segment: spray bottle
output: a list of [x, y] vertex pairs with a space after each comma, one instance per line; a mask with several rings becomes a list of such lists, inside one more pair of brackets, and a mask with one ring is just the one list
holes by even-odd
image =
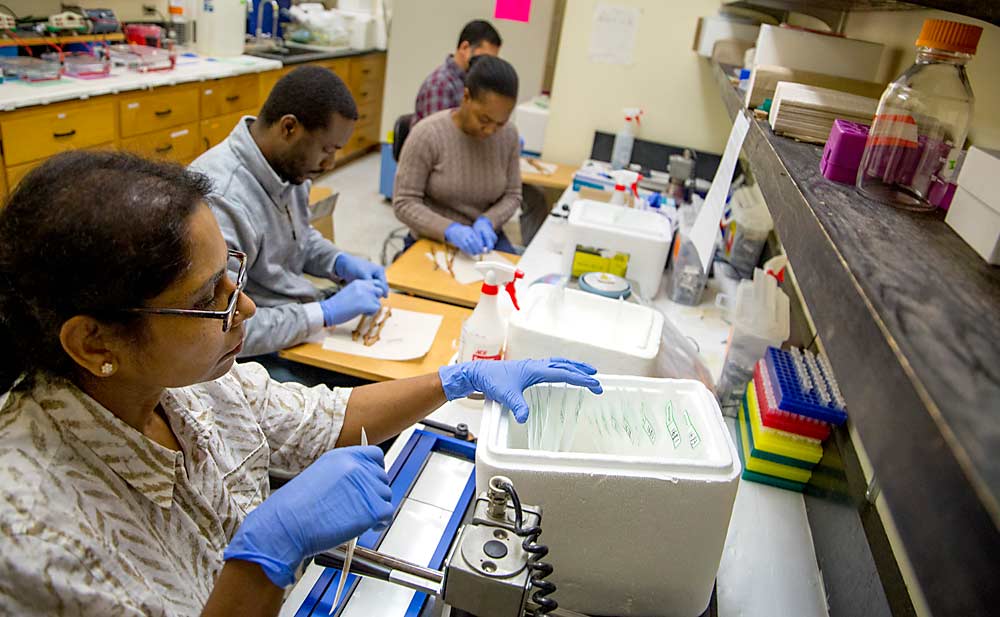
[[616, 134], [613, 145], [611, 164], [613, 170], [622, 169], [627, 168], [631, 160], [635, 134], [640, 123], [640, 117], [643, 112], [640, 108], [624, 108], [625, 119], [625, 123], [620, 131]]
[[506, 329], [506, 322], [500, 314], [498, 298], [499, 289], [501, 284], [510, 297], [515, 309], [519, 310], [515, 289], [515, 281], [524, 277], [524, 273], [508, 263], [490, 262], [480, 262], [475, 264], [475, 268], [484, 274], [484, 281], [482, 286], [480, 299], [471, 316], [463, 323], [459, 348], [459, 362], [466, 362], [476, 360], [502, 360]]

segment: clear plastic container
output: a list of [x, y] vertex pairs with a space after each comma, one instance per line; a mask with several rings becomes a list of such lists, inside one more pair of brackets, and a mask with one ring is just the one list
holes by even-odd
[[975, 53], [982, 31], [980, 27], [951, 21], [930, 19], [925, 21], [917, 44], [916, 62], [891, 84], [882, 95], [865, 148], [857, 178], [857, 187], [864, 195], [881, 202], [910, 210], [932, 210], [935, 206], [929, 201], [931, 186], [952, 168], [963, 148], [972, 114], [974, 97], [964, 66]]
[[[735, 298], [719, 295], [715, 303], [721, 308], [728, 309], [731, 328], [722, 371], [716, 387], [716, 393], [722, 409], [733, 408], [738, 406], [758, 360], [763, 357], [768, 347], [779, 347], [790, 335], [790, 304], [787, 296], [778, 286], [777, 277], [758, 268], [754, 272], [753, 279], [740, 282]], [[783, 256], [779, 256], [769, 261], [765, 267], [771, 272], [782, 270], [787, 259]]]

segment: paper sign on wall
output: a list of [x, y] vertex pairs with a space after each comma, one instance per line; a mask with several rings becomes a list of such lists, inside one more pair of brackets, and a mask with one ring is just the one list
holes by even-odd
[[714, 251], [716, 238], [719, 232], [720, 224], [735, 169], [736, 163], [749, 127], [749, 119], [745, 112], [740, 112], [736, 118], [711, 186], [690, 233], [690, 238], [700, 258], [703, 271], [707, 273]]
[[589, 52], [590, 61], [611, 64], [628, 65], [632, 64], [636, 36], [642, 9], [602, 4], [595, 5]]
[[496, 0], [495, 7], [494, 17], [498, 19], [505, 19], [513, 21], [528, 22], [530, 16], [531, 0]]

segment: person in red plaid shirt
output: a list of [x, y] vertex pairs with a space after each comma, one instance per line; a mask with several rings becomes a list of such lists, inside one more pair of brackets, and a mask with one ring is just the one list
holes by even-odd
[[498, 56], [503, 41], [498, 32], [488, 21], [474, 20], [465, 25], [460, 35], [455, 53], [448, 55], [443, 64], [436, 68], [423, 82], [416, 98], [414, 123], [425, 117], [442, 110], [458, 107], [461, 103], [464, 91], [464, 80], [472, 56], [485, 55]]

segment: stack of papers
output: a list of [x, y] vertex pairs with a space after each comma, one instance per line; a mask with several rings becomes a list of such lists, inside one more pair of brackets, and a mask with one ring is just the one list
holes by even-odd
[[846, 93], [834, 90], [790, 82], [779, 82], [776, 87], [769, 114], [769, 122], [774, 132], [804, 141], [825, 145], [835, 119], [842, 119], [861, 124], [870, 125], [878, 104], [876, 99]]

